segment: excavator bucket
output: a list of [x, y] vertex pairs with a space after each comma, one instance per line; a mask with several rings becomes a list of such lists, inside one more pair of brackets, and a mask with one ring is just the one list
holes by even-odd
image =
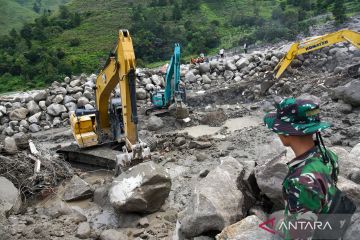
[[181, 120], [186, 119], [189, 117], [189, 111], [186, 105], [182, 102], [176, 104], [176, 110], [175, 114], [176, 118], [177, 119]]

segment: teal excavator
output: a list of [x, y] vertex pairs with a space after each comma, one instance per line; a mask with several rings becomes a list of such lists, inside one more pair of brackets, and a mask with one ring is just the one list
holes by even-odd
[[172, 56], [169, 64], [166, 71], [165, 89], [159, 89], [152, 93], [151, 94], [151, 100], [152, 104], [151, 108], [146, 110], [146, 115], [153, 113], [156, 115], [159, 115], [168, 112], [174, 112], [175, 109], [175, 115], [177, 119], [188, 119], [189, 113], [188, 109], [184, 102], [186, 101], [186, 97], [185, 86], [181, 84], [180, 77], [180, 61], [181, 51], [180, 44], [176, 43], [174, 49], [174, 53]]

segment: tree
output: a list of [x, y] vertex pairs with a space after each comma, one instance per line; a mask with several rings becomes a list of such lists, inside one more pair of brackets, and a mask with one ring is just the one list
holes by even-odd
[[333, 8], [332, 13], [335, 18], [336, 23], [341, 23], [345, 22], [346, 18], [345, 12], [346, 14], [346, 8], [344, 4], [344, 0], [335, 0]]
[[40, 5], [35, 2], [33, 5], [33, 10], [37, 13], [41, 12], [40, 11]]
[[61, 19], [65, 19], [69, 18], [70, 14], [70, 13], [67, 7], [63, 5], [62, 4], [59, 8], [60, 14], [61, 15], [59, 15]]
[[174, 20], [180, 20], [182, 17], [182, 13], [180, 7], [176, 1], [173, 8], [172, 16]]

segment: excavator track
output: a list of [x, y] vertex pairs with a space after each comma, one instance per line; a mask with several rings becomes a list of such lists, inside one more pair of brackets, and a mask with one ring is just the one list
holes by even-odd
[[86, 167], [94, 168], [115, 169], [116, 165], [116, 156], [122, 153], [120, 146], [119, 148], [119, 143], [108, 143], [96, 146], [88, 148], [80, 148], [76, 145], [73, 144], [62, 148], [56, 152], [64, 156], [65, 160], [76, 165], [80, 165]]

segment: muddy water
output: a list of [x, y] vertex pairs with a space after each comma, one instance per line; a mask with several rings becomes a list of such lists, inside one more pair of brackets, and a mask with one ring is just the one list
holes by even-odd
[[254, 116], [247, 116], [239, 118], [229, 119], [224, 123], [222, 127], [211, 127], [207, 125], [200, 125], [186, 128], [178, 132], [188, 132], [189, 135], [195, 138], [206, 135], [212, 135], [212, 136], [221, 138], [223, 136], [218, 132], [225, 127], [231, 132], [245, 128], [251, 127], [258, 126], [262, 124], [262, 121], [260, 117]]

